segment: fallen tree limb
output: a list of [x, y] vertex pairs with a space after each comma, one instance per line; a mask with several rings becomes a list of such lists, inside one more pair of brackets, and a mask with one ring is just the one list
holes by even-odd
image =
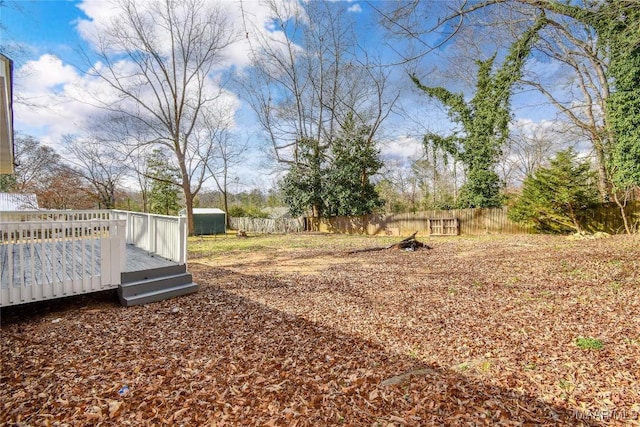
[[431, 247], [419, 241], [415, 238], [417, 231], [410, 236], [398, 242], [388, 246], [359, 249], [353, 250], [348, 252], [348, 254], [360, 253], [367, 252], [387, 250], [392, 249], [396, 249], [409, 250], [413, 251], [420, 248], [431, 249]]

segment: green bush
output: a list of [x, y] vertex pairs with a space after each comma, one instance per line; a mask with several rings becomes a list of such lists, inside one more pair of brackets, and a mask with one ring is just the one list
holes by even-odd
[[508, 212], [508, 217], [514, 221], [533, 226], [538, 232], [556, 233], [581, 232], [583, 219], [586, 210], [599, 202], [598, 192], [594, 184], [595, 175], [588, 160], [580, 161], [573, 149], [558, 152], [548, 168], [541, 168], [533, 175], [525, 179], [522, 192]]
[[227, 214], [231, 217], [238, 217], [261, 218], [268, 218], [268, 213], [261, 211], [260, 208], [254, 206], [244, 207], [238, 206], [234, 206], [229, 209]]

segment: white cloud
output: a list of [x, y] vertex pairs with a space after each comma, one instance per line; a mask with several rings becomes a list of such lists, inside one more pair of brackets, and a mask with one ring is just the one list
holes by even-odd
[[362, 12], [362, 9], [360, 5], [361, 4], [355, 3], [346, 10], [349, 12], [358, 13]]
[[[44, 55], [28, 62], [16, 72], [16, 89], [24, 103], [16, 103], [15, 111], [16, 129], [35, 136], [52, 145], [61, 141], [62, 135], [77, 132], [90, 120], [104, 112], [89, 104], [95, 104], [97, 100], [113, 100], [115, 95], [103, 81], [84, 74], [54, 55]], [[268, 30], [268, 24], [274, 19], [270, 8], [262, 2], [244, 1], [242, 10], [237, 2], [206, 0], [211, 5], [217, 5], [222, 8], [233, 29], [246, 32], [239, 40], [223, 52], [224, 58], [218, 65], [217, 71], [223, 71], [233, 66], [239, 69], [249, 65], [250, 39], [260, 36], [281, 37], [281, 32]], [[94, 47], [102, 30], [113, 23], [119, 13], [115, 1], [95, 0], [85, 0], [77, 5], [88, 18], [75, 21], [80, 37]], [[219, 101], [226, 112], [233, 113], [240, 108], [239, 97], [228, 91], [223, 91]], [[296, 0], [281, 0], [280, 7], [284, 14], [299, 14], [303, 11]], [[135, 1], [136, 7], [149, 16], [156, 1]], [[125, 60], [121, 60], [114, 65], [121, 72], [132, 71], [133, 67]], [[211, 93], [219, 91], [218, 83], [213, 75], [207, 83], [207, 90]], [[105, 66], [97, 61], [94, 65], [98, 68]], [[142, 97], [152, 95], [148, 93]]]
[[[59, 148], [64, 135], [81, 133], [89, 128], [92, 121], [99, 120], [106, 112], [97, 105], [119, 100], [118, 94], [113, 92], [107, 83], [100, 79], [84, 74], [80, 74], [75, 68], [65, 64], [57, 57], [50, 55], [44, 55], [36, 60], [30, 61], [16, 71], [16, 86], [20, 91], [20, 97], [24, 102], [15, 103], [15, 126], [18, 131], [35, 136], [48, 145]], [[231, 128], [235, 128], [234, 114], [240, 107], [240, 101], [234, 93], [226, 90], [221, 90], [214, 78], [210, 78], [204, 88], [205, 95], [210, 99], [216, 98], [215, 105], [210, 105], [208, 111], [216, 110], [225, 115], [225, 120]], [[120, 61], [113, 66], [122, 75], [132, 75], [133, 68], [131, 63]], [[155, 102], [153, 93], [149, 90], [139, 93], [141, 99], [151, 104]], [[120, 105], [132, 107], [132, 102], [124, 101]], [[102, 67], [98, 62], [97, 67]]]
[[54, 145], [61, 140], [62, 135], [75, 132], [78, 126], [83, 120], [89, 109], [81, 104], [73, 101], [68, 96], [68, 90], [82, 78], [74, 67], [65, 64], [57, 57], [48, 54], [42, 56], [35, 60], [28, 61], [15, 72], [16, 85], [20, 93], [21, 102], [15, 104], [14, 118], [16, 122], [16, 129], [41, 138], [43, 142]]
[[[240, 68], [250, 65], [251, 52], [258, 40], [265, 37], [270, 38], [284, 39], [281, 31], [273, 25], [276, 11], [285, 21], [293, 17], [305, 21], [305, 11], [298, 0], [282, 0], [271, 2], [273, 7], [267, 2], [251, 0], [230, 1], [220, 0], [203, 0], [204, 5], [212, 9], [220, 8], [229, 26], [229, 30], [236, 32], [237, 40], [221, 53], [224, 58], [218, 65], [218, 69], [223, 69], [234, 66]], [[99, 36], [105, 33], [105, 29], [113, 25], [118, 19], [120, 12], [116, 2], [107, 0], [84, 0], [78, 6], [89, 19], [78, 19], [77, 24], [78, 32], [82, 38], [95, 48], [98, 44]], [[142, 17], [151, 17], [158, 2], [152, 0], [148, 1], [134, 1]], [[169, 50], [170, 44], [168, 39], [165, 44]]]
[[74, 67], [63, 63], [61, 59], [53, 55], [47, 54], [35, 60], [27, 61], [23, 67], [16, 73], [16, 78], [20, 79], [20, 84], [29, 92], [52, 91], [61, 85], [66, 84], [76, 79], [79, 76]]
[[[43, 55], [28, 62], [16, 72], [16, 89], [27, 103], [16, 103], [15, 108], [16, 129], [39, 138], [42, 142], [60, 150], [64, 134], [78, 134], [87, 129], [89, 124], [103, 116], [105, 111], [94, 106], [97, 100], [114, 100], [116, 96], [104, 81], [84, 74], [55, 55]], [[280, 28], [273, 25], [277, 13], [282, 21], [287, 22], [294, 16], [305, 20], [305, 11], [298, 0], [279, 0], [274, 11], [267, 3], [250, 0], [234, 1], [219, 0], [218, 4], [223, 8], [234, 29], [241, 33], [240, 39], [224, 52], [225, 60], [218, 64], [217, 72], [234, 68], [238, 71], [250, 64], [251, 51], [257, 47], [258, 40], [270, 39], [278, 46], [287, 39]], [[95, 46], [100, 30], [113, 22], [117, 15], [114, 2], [107, 0], [84, 0], [77, 5], [87, 17], [74, 22], [80, 37], [91, 46]], [[242, 108], [238, 95], [228, 91], [223, 91], [218, 104], [222, 110], [231, 115]], [[406, 152], [412, 155], [416, 150], [410, 148], [410, 142], [392, 141], [383, 149], [387, 153], [402, 156]], [[121, 58], [114, 66], [123, 74], [132, 75], [132, 64]], [[219, 89], [217, 80], [212, 76], [207, 83], [208, 90], [213, 92]], [[148, 10], [155, 1], [136, 0], [136, 6]], [[95, 66], [104, 69], [104, 64], [96, 61]], [[152, 95], [148, 92], [140, 94], [144, 98]], [[232, 121], [232, 126], [236, 128], [243, 127]], [[256, 173], [260, 168], [256, 167], [252, 172]]]
[[393, 159], [405, 161], [408, 159], [412, 159], [419, 158], [423, 153], [422, 141], [410, 136], [400, 136], [385, 142], [381, 143], [381, 154], [384, 159]]
[[557, 122], [541, 119], [543, 120], [535, 121], [529, 118], [517, 118], [510, 127], [512, 131], [515, 129], [520, 133], [528, 137], [532, 138], [537, 136], [553, 134], [557, 126]]

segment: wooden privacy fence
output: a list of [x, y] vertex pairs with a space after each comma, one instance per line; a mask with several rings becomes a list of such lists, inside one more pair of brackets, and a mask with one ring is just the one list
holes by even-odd
[[403, 235], [410, 234], [416, 231], [421, 235], [436, 234], [456, 234], [453, 230], [446, 233], [430, 229], [430, 223], [435, 225], [439, 221], [429, 221], [435, 219], [457, 219], [457, 234], [484, 234], [490, 233], [515, 234], [523, 234], [533, 232], [530, 228], [520, 226], [506, 218], [506, 208], [499, 208], [452, 210], [436, 210], [410, 213], [388, 214], [373, 214], [355, 217], [308, 218], [308, 223], [311, 231], [346, 233], [361, 233], [371, 235], [383, 234], [390, 235]]
[[299, 218], [259, 218], [237, 217], [230, 217], [230, 225], [232, 229], [255, 233], [281, 233], [302, 232], [306, 230], [305, 219], [301, 217]]
[[[615, 234], [624, 233], [625, 229], [619, 206], [614, 203], [607, 203], [601, 205], [596, 208], [588, 210], [585, 214], [585, 222], [584, 226], [587, 231], [594, 232], [600, 231]], [[640, 231], [640, 201], [631, 201], [626, 204], [625, 209], [626, 214], [631, 227], [636, 232]]]
[[[435, 234], [454, 235], [453, 227], [449, 227], [449, 231], [434, 228], [433, 224], [440, 224], [444, 223], [433, 219], [457, 219], [457, 233], [464, 235], [495, 234], [526, 234], [535, 232], [532, 227], [523, 226], [508, 219], [506, 206], [501, 208], [484, 208], [453, 210], [435, 210], [411, 213], [389, 214], [373, 214], [355, 217], [307, 218], [307, 231], [346, 233], [355, 233], [373, 235], [379, 234], [394, 235], [407, 235], [416, 231], [420, 234], [425, 235]], [[602, 231], [613, 234], [624, 232], [624, 228], [619, 208], [614, 204], [604, 204], [585, 213], [586, 220], [585, 229], [593, 232]], [[625, 209], [631, 222], [637, 230], [640, 223], [640, 202], [630, 202]]]

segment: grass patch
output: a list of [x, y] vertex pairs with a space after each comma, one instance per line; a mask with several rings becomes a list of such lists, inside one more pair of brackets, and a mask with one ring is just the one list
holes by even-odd
[[491, 367], [491, 361], [487, 360], [486, 360], [482, 362], [478, 368], [479, 371], [483, 373], [488, 373]]
[[595, 350], [599, 350], [603, 348], [603, 343], [601, 340], [593, 338], [588, 338], [580, 337], [576, 339], [576, 345], [581, 349], [586, 350], [591, 349]]
[[266, 250], [269, 246], [277, 243], [276, 239], [261, 238], [257, 239], [252, 236], [248, 238], [237, 238], [234, 232], [221, 235], [201, 236], [193, 236], [188, 238], [188, 247], [189, 255], [195, 257], [209, 256], [216, 253], [220, 253], [232, 251], [261, 250]]
[[612, 291], [618, 293], [621, 291], [622, 287], [622, 283], [615, 281], [617, 282], [613, 282], [609, 285]]
[[250, 251], [255, 252], [262, 251], [308, 249], [324, 249], [337, 251], [387, 245], [400, 241], [404, 237], [372, 236], [337, 234], [313, 234], [301, 233], [282, 235], [284, 234], [248, 234], [248, 238], [237, 238], [234, 232], [221, 235], [203, 236], [193, 236], [188, 238], [188, 251], [190, 257], [197, 258], [233, 252], [239, 252]]
[[456, 367], [459, 371], [464, 372], [469, 370], [469, 364], [466, 362], [465, 362], [456, 366]]

